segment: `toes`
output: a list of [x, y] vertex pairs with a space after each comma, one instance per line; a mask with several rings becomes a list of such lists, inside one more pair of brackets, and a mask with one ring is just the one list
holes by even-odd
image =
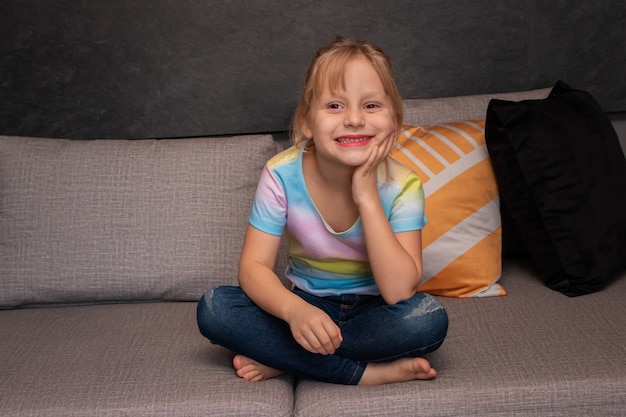
[[238, 355], [235, 355], [233, 359], [233, 365], [236, 370], [238, 370], [242, 368], [245, 364], [242, 356]]
[[418, 379], [430, 379], [434, 378], [437, 374], [436, 370], [430, 366], [430, 363], [426, 360], [422, 358], [417, 358], [413, 363], [414, 369], [416, 373]]

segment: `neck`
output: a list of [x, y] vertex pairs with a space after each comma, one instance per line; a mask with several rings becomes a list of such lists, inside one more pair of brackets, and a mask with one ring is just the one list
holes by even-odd
[[312, 150], [311, 155], [312, 168], [315, 170], [318, 177], [329, 189], [351, 189], [352, 185], [352, 179], [355, 167], [335, 164], [328, 161], [321, 157]]

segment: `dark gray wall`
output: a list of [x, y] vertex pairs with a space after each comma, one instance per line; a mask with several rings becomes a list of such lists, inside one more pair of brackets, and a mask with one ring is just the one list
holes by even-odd
[[550, 86], [560, 78], [574, 87], [589, 90], [607, 111], [626, 111], [626, 4], [623, 0], [559, 1], [478, 0], [470, 1], [436, 0], [266, 1], [226, 0], [3, 0], [0, 4], [0, 134], [87, 138], [112, 137], [174, 137], [285, 130], [288, 126], [307, 65], [318, 47], [341, 34], [378, 43], [395, 59], [397, 81], [404, 98], [433, 97], [523, 90]]

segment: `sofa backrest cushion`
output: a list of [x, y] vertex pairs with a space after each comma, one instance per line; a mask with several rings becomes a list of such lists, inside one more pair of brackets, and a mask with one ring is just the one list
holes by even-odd
[[167, 140], [95, 140], [91, 141], [22, 137], [0, 137], [0, 308], [9, 308], [23, 305], [162, 300], [197, 300], [211, 285], [236, 283], [238, 257], [259, 174], [264, 164], [278, 149], [270, 134], [222, 138], [202, 138]]
[[412, 99], [404, 101], [404, 123], [411, 125], [434, 125], [452, 122], [460, 122], [470, 120], [484, 120], [486, 116], [486, 112], [490, 99], [498, 99], [515, 101], [544, 98], [551, 92], [550, 88], [518, 92], [486, 94], [467, 96], [450, 97], [427, 99]]

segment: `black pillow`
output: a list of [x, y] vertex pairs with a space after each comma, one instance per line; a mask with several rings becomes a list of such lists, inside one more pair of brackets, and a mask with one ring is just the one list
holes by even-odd
[[513, 102], [492, 99], [487, 109], [485, 137], [502, 198], [542, 278], [548, 287], [570, 296], [575, 296], [594, 292], [604, 287], [626, 267], [626, 161], [617, 136], [607, 116], [589, 93], [573, 89], [559, 80], [547, 99]]

